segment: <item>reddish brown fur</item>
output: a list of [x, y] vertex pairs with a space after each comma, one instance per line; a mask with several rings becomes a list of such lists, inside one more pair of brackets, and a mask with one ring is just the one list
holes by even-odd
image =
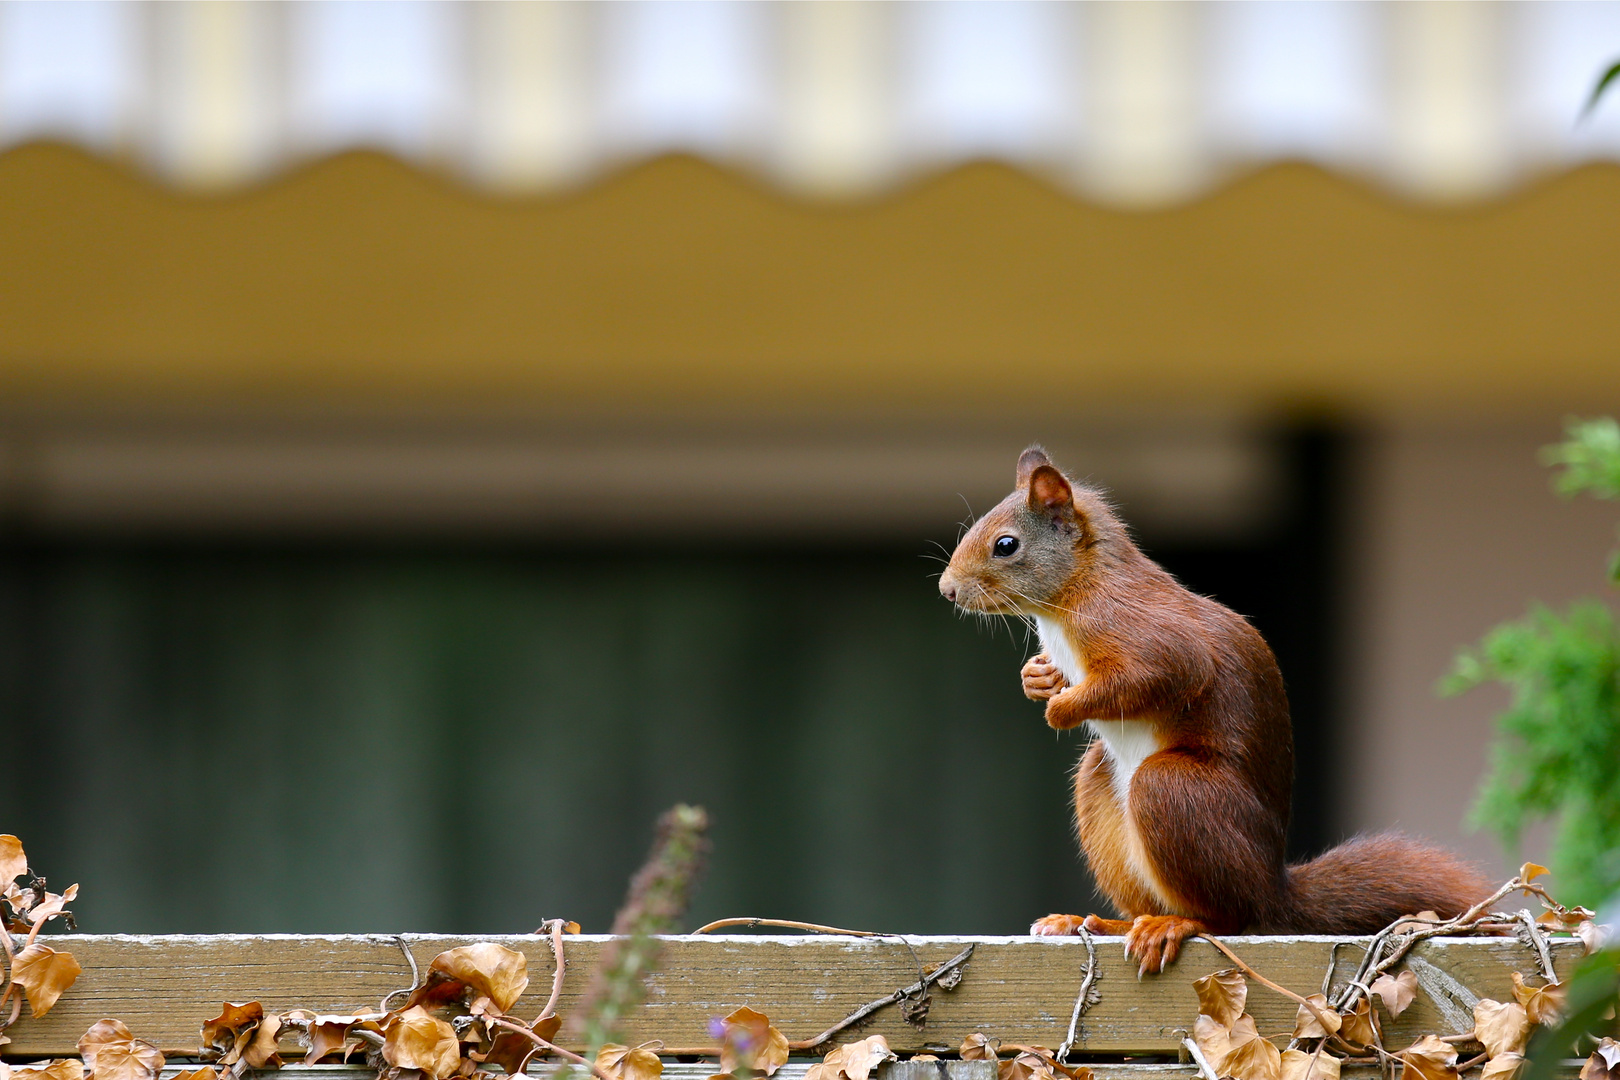
[[[940, 581], [945, 595], [969, 610], [1044, 617], [1062, 625], [1069, 647], [1085, 669], [1082, 684], [1070, 687], [1043, 653], [1025, 666], [1026, 693], [1047, 699], [1046, 721], [1063, 730], [1091, 720], [1146, 720], [1157, 747], [1136, 769], [1124, 801], [1114, 791], [1112, 759], [1100, 739], [1090, 744], [1075, 774], [1075, 805], [1080, 841], [1100, 889], [1132, 923], [1129, 947], [1150, 968], [1172, 960], [1181, 940], [1197, 932], [1232, 933], [1245, 930], [1364, 934], [1418, 909], [1456, 915], [1489, 890], [1477, 873], [1449, 854], [1390, 833], [1351, 841], [1310, 862], [1288, 867], [1284, 855], [1293, 771], [1291, 723], [1281, 675], [1269, 646], [1245, 619], [1211, 599], [1195, 595], [1142, 553], [1100, 493], [1068, 482], [1036, 447], [1019, 459], [1019, 488], [969, 530]], [[1036, 932], [1075, 933], [1083, 919], [1052, 915], [1036, 924]], [[1011, 557], [995, 556], [992, 545], [1010, 535], [1019, 543]], [[1091, 916], [1099, 932], [1110, 924]]]

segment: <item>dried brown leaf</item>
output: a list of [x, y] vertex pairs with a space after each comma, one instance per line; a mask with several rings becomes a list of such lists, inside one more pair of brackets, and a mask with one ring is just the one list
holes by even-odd
[[210, 1066], [202, 1066], [195, 1069], [178, 1072], [169, 1080], [219, 1080], [219, 1072]]
[[86, 1069], [98, 1080], [156, 1080], [164, 1064], [164, 1055], [153, 1045], [135, 1037], [123, 1023], [114, 1019], [103, 1019], [96, 1022], [78, 1041], [77, 1046]]
[[1480, 1080], [1515, 1080], [1522, 1073], [1525, 1063], [1524, 1055], [1517, 1053], [1505, 1053], [1491, 1058], [1482, 1069]]
[[1550, 1026], [1556, 1023], [1562, 1013], [1568, 989], [1562, 984], [1555, 983], [1540, 987], [1531, 987], [1526, 984], [1521, 973], [1514, 971], [1511, 975], [1516, 1000], [1525, 1008], [1531, 1022], [1535, 1024]]
[[1200, 1012], [1230, 1029], [1245, 1012], [1247, 989], [1246, 979], [1238, 969], [1225, 969], [1197, 979], [1193, 984], [1200, 1003]]
[[1395, 924], [1392, 928], [1392, 932], [1403, 933], [1418, 930], [1432, 929], [1434, 924], [1441, 921], [1437, 913], [1432, 910], [1425, 910], [1406, 917]]
[[959, 1056], [964, 1060], [993, 1060], [997, 1057], [996, 1050], [997, 1044], [981, 1032], [976, 1032], [967, 1036], [963, 1041], [959, 1050]]
[[1052, 1059], [1042, 1054], [1023, 1050], [1010, 1060], [998, 1062], [998, 1080], [1056, 1080]]
[[1381, 975], [1369, 988], [1382, 1002], [1385, 1009], [1391, 1017], [1399, 1017], [1415, 998], [1418, 986], [1415, 974], [1409, 970], [1402, 970], [1397, 976]]
[[1524, 1006], [1517, 1003], [1500, 1003], [1490, 999], [1482, 999], [1474, 1007], [1475, 1024], [1474, 1035], [1491, 1058], [1507, 1053], [1519, 1054], [1523, 1053], [1533, 1026]]
[[220, 1053], [224, 1064], [234, 1064], [240, 1054], [239, 1036], [249, 1032], [265, 1018], [261, 1002], [252, 1001], [244, 1003], [223, 1002], [221, 1015], [203, 1023], [201, 1031], [202, 1048]]
[[13, 960], [12, 979], [24, 990], [33, 1018], [46, 1015], [64, 991], [72, 985], [83, 970], [71, 953], [57, 951], [36, 943], [24, 947]]
[[821, 1064], [825, 1080], [867, 1080], [871, 1072], [880, 1064], [897, 1058], [882, 1035], [874, 1035], [862, 1040], [842, 1045], [825, 1056]]
[[283, 1064], [278, 1054], [279, 1034], [283, 1021], [279, 1015], [269, 1015], [264, 1018], [253, 1031], [252, 1039], [243, 1048], [240, 1057], [243, 1064], [249, 1068], [280, 1068]]
[[1456, 1063], [1457, 1055], [1455, 1049], [1433, 1034], [1425, 1036], [1412, 1046], [1394, 1055], [1404, 1064], [1400, 1080], [1457, 1080]]
[[1605, 948], [1613, 936], [1613, 927], [1606, 924], [1599, 924], [1592, 920], [1587, 920], [1576, 925], [1572, 931], [1583, 944], [1585, 953], [1589, 955]]
[[1308, 1052], [1295, 1049], [1284, 1051], [1281, 1056], [1281, 1080], [1340, 1080], [1342, 1060], [1324, 1051]]
[[[764, 1072], [768, 1076], [773, 1075], [788, 1059], [788, 1042], [785, 1036], [771, 1024], [767, 1016], [745, 1006], [724, 1017], [721, 1051], [721, 1068], [727, 1072], [735, 1072], [739, 1066]], [[886, 1041], [883, 1048], [887, 1051]]]
[[1518, 877], [1523, 881], [1530, 882], [1541, 876], [1551, 873], [1547, 867], [1531, 862], [1527, 862], [1521, 865]]
[[1235, 1080], [1280, 1080], [1281, 1058], [1279, 1049], [1267, 1039], [1259, 1036], [1254, 1018], [1245, 1013], [1231, 1028], [1231, 1047], [1223, 1060], [1214, 1066], [1222, 1077], [1231, 1077]]
[[475, 996], [488, 997], [500, 1013], [506, 1013], [521, 996], [528, 984], [527, 960], [524, 954], [490, 942], [482, 942], [441, 952], [429, 965], [430, 972], [439, 972], [470, 988]]
[[436, 1080], [443, 1080], [456, 1072], [460, 1062], [460, 1045], [452, 1027], [419, 1007], [412, 1007], [393, 1019], [386, 1028], [382, 1056], [388, 1064], [401, 1069], [419, 1069]]
[[[1314, 1011], [1305, 1005], [1298, 1006], [1294, 1034], [1294, 1038], [1322, 1038], [1335, 1034], [1342, 1025], [1342, 1019], [1329, 1007], [1326, 997], [1321, 993], [1309, 995], [1305, 1000], [1316, 1007]], [[1323, 1023], [1324, 1016], [1327, 1022]]]
[[16, 836], [8, 834], [0, 834], [0, 886], [7, 885], [27, 872], [27, 860], [20, 841]]
[[38, 927], [50, 919], [65, 913], [67, 904], [72, 903], [77, 897], [79, 886], [76, 882], [61, 894], [46, 893], [44, 898], [28, 910], [27, 919], [31, 926]]
[[1620, 1080], [1620, 1043], [1609, 1037], [1604, 1037], [1583, 1065], [1580, 1075], [1580, 1080]]
[[656, 1080], [663, 1073], [663, 1064], [657, 1054], [643, 1046], [632, 1048], [607, 1042], [598, 1052], [595, 1061], [596, 1066], [615, 1080]]
[[306, 1065], [322, 1063], [324, 1059], [336, 1055], [335, 1060], [329, 1063], [341, 1064], [347, 1056], [346, 1046], [350, 1039], [350, 1028], [359, 1019], [351, 1014], [311, 1016], [307, 1022], [307, 1036], [309, 1049], [302, 1061]]
[[1341, 1012], [1342, 1024], [1337, 1036], [1347, 1043], [1356, 1046], [1365, 1046], [1374, 1044], [1378, 1039], [1378, 1026], [1377, 1015], [1372, 1009], [1370, 1001], [1365, 997], [1360, 997], [1350, 1011]]
[[[517, 1075], [521, 1073], [525, 1062], [533, 1055], [548, 1053], [526, 1037], [517, 1033], [497, 1028], [490, 1050], [483, 1056], [486, 1062], [500, 1066], [509, 1075]], [[561, 1017], [554, 1015], [538, 1020], [531, 1028], [540, 1038], [549, 1042], [554, 1040], [561, 1026]]]
[[15, 1080], [84, 1080], [85, 1074], [84, 1064], [79, 1059], [56, 1059], [40, 1066], [12, 1066], [12, 1072]]
[[1193, 1037], [1195, 1043], [1211, 1067], [1219, 1071], [1219, 1067], [1231, 1047], [1231, 1033], [1228, 1027], [1219, 1023], [1206, 1014], [1200, 1014], [1194, 1024]]

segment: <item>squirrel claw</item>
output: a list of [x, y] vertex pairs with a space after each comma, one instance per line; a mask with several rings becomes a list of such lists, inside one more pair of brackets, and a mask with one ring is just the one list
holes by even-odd
[[1126, 956], [1140, 959], [1139, 978], [1148, 973], [1162, 972], [1166, 966], [1175, 960], [1182, 942], [1204, 931], [1203, 925], [1197, 921], [1179, 916], [1142, 915], [1135, 918], [1126, 937]]

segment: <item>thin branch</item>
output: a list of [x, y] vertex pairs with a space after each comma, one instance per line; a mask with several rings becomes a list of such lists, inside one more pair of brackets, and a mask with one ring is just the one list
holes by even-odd
[[548, 922], [551, 932], [551, 941], [555, 964], [551, 993], [543, 1010], [530, 1026], [535, 1026], [548, 1017], [553, 1016], [563, 987], [566, 967], [562, 931], [565, 920], [553, 919]]
[[1066, 1037], [1057, 1052], [1055, 1058], [1058, 1063], [1064, 1062], [1076, 1039], [1079, 1020], [1090, 1004], [1089, 998], [1096, 975], [1096, 955], [1094, 942], [1090, 933], [1082, 926], [1079, 931], [1087, 951], [1087, 959], [1085, 972], [1073, 1010]]
[[787, 920], [747, 917], [734, 917], [714, 921], [692, 931], [692, 935], [702, 935], [717, 929], [736, 927], [752, 928], [765, 927], [795, 929], [831, 935], [862, 937], [896, 937], [901, 936], [874, 932], [838, 928], [819, 924]]
[[547, 1041], [525, 1026], [500, 1017], [486, 1017], [488, 1022], [502, 1028], [524, 1036], [536, 1044], [539, 1048], [581, 1065], [586, 1066], [598, 1080], [616, 1080], [597, 1066], [583, 1057]]
[[1187, 1053], [1191, 1054], [1193, 1060], [1198, 1066], [1198, 1075], [1207, 1080], [1222, 1080], [1209, 1063], [1209, 1059], [1204, 1056], [1204, 1052], [1198, 1048], [1198, 1044], [1189, 1039], [1181, 1039], [1181, 1045], [1187, 1047]]
[[863, 1005], [814, 1038], [789, 1043], [789, 1050], [806, 1051], [821, 1046], [835, 1035], [882, 1008], [922, 993], [932, 984], [964, 965], [971, 958], [976, 944], [969, 944], [965, 949], [933, 971], [925, 974], [918, 982]]

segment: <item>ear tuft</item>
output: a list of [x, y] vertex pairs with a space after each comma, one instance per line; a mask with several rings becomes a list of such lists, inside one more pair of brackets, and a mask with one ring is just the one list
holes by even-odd
[[1022, 452], [1018, 460], [1016, 475], [1018, 488], [1026, 488], [1034, 471], [1041, 466], [1051, 467], [1052, 463], [1043, 448], [1037, 444], [1033, 444]]
[[1031, 510], [1049, 515], [1072, 514], [1074, 509], [1072, 488], [1064, 476], [1054, 467], [1049, 464], [1035, 466], [1029, 477], [1028, 484], [1028, 504]]

